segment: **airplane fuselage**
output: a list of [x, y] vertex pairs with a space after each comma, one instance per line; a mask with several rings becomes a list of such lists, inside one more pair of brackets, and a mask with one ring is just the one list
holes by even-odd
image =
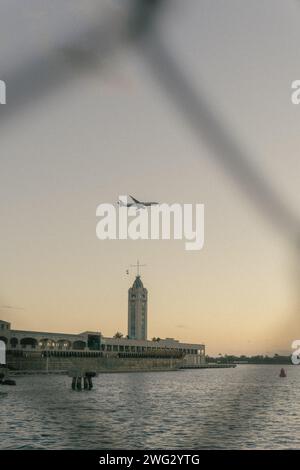
[[140, 209], [152, 206], [153, 205], [157, 205], [160, 203], [156, 202], [146, 202], [140, 201], [130, 196], [131, 198], [134, 202], [130, 203], [121, 203], [119, 200], [118, 204], [120, 205], [124, 205], [126, 207], [136, 207], [139, 209]]

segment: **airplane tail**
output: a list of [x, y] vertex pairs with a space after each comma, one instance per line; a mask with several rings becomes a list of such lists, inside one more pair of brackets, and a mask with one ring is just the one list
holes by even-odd
[[131, 194], [130, 197], [136, 204], [141, 204], [141, 202], [133, 197]]

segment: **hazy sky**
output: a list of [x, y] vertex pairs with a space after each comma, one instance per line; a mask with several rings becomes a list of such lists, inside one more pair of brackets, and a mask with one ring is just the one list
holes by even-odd
[[[299, 264], [293, 245], [252, 204], [210, 155], [210, 149], [200, 141], [157, 83], [143, 57], [134, 49], [128, 49], [102, 65], [73, 70], [74, 79], [61, 84], [40, 99], [34, 98], [8, 118], [10, 93], [14, 92], [7, 82], [8, 104], [0, 107], [1, 134], [0, 189], [1, 250], [0, 255], [0, 318], [12, 322], [12, 328], [70, 332], [96, 330], [109, 337], [118, 330], [127, 333], [127, 291], [134, 279], [134, 270], [127, 277], [126, 270], [138, 258], [147, 265], [141, 276], [149, 291], [148, 336], [173, 337], [186, 341], [206, 343], [208, 353], [259, 353], [289, 351], [291, 340], [300, 336], [299, 322], [290, 321], [299, 306], [299, 273], [295, 270]], [[187, 0], [183, 2], [171, 0], [160, 21], [160, 30], [167, 46], [199, 92], [204, 94], [232, 133], [253, 155], [253, 161], [276, 189], [283, 201], [299, 215], [299, 182], [300, 106], [291, 105], [291, 81], [299, 79], [300, 7], [295, 0]], [[79, 35], [106, 12], [118, 12], [119, 1], [34, 1], [0, 0], [0, 80], [38, 56], [45, 57], [55, 49], [59, 55], [72, 36]], [[205, 203], [205, 245], [201, 252], [186, 252], [182, 241], [99, 241], [95, 234], [97, 205], [102, 202], [115, 202], [119, 195], [131, 193], [141, 200]]]

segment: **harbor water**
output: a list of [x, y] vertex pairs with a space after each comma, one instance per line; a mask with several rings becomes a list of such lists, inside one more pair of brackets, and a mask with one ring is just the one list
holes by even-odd
[[300, 448], [300, 368], [296, 366], [286, 366], [287, 378], [279, 378], [280, 366], [268, 365], [240, 365], [234, 369], [183, 370], [166, 372], [101, 374], [94, 379], [94, 388], [90, 391], [72, 391], [70, 378], [63, 375], [25, 375], [16, 377], [17, 387], [0, 386], [0, 408], [1, 412], [0, 449], [200, 449], [285, 449]]

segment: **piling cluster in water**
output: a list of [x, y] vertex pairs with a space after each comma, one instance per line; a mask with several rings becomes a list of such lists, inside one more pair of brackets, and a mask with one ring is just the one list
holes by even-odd
[[95, 372], [87, 372], [83, 375], [79, 375], [73, 376], [72, 381], [72, 389], [75, 390], [79, 390], [79, 391], [83, 389], [86, 390], [90, 390], [93, 388], [92, 377], [93, 377], [97, 376]]

